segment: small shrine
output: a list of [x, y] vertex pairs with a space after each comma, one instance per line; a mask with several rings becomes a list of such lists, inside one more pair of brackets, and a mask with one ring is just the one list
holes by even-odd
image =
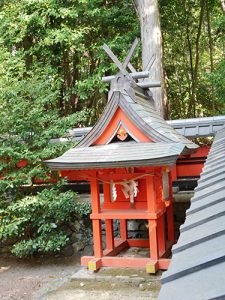
[[[93, 239], [94, 255], [81, 257], [81, 264], [92, 270], [97, 270], [102, 267], [144, 267], [148, 273], [154, 273], [159, 269], [167, 269], [170, 261], [168, 257], [171, 247], [174, 242], [173, 202], [171, 172], [179, 155], [186, 155], [195, 151], [198, 146], [179, 134], [156, 112], [150, 88], [157, 88], [161, 82], [152, 82], [148, 79], [149, 71], [137, 72], [131, 64], [130, 60], [137, 45], [137, 40], [135, 40], [124, 62], [120, 62], [106, 44], [104, 49], [120, 70], [115, 76], [104, 77], [102, 80], [111, 82], [107, 105], [97, 123], [78, 145], [57, 158], [46, 161], [47, 165], [53, 170], [59, 170], [62, 176], [69, 172], [70, 176], [73, 180], [86, 180], [90, 182], [91, 190], [91, 201], [92, 211], [91, 216], [93, 228]], [[149, 234], [149, 239], [128, 239], [127, 220], [146, 220]], [[120, 252], [129, 247], [149, 248], [149, 257], [133, 257], [119, 256]], [[120, 228], [120, 237], [114, 238], [113, 220], [119, 220]], [[105, 220], [106, 244], [105, 250], [102, 245], [102, 220]], [[99, 184], [103, 185], [104, 198], [101, 202]], [[154, 56], [149, 63], [150, 68], [154, 62]], [[127, 69], [131, 70], [130, 74]]]

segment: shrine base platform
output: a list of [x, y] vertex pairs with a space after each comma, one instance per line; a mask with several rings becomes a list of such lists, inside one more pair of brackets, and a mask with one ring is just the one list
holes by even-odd
[[[81, 258], [81, 266], [87, 266], [89, 270], [94, 271], [98, 270], [102, 267], [114, 267], [118, 268], [122, 267], [127, 268], [145, 268], [146, 272], [151, 274], [155, 274], [159, 269], [164, 270], [168, 269], [170, 263], [170, 259], [165, 257], [168, 257], [172, 245], [167, 244], [167, 248], [168, 250], [163, 253], [159, 259], [153, 260], [149, 258], [149, 241], [144, 239], [126, 239], [128, 240], [115, 239], [115, 246], [113, 250], [105, 249], [103, 252], [103, 256], [99, 258], [92, 256], [85, 256]], [[135, 249], [134, 254], [133, 255], [128, 253], [130, 249]], [[135, 255], [136, 251], [139, 255]]]

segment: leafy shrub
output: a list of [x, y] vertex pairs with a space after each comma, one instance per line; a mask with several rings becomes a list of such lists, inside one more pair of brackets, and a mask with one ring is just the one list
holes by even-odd
[[19, 240], [12, 246], [11, 252], [19, 257], [23, 257], [37, 253], [56, 252], [61, 250], [67, 243], [69, 239], [65, 230], [63, 229], [66, 224], [74, 219], [87, 216], [90, 212], [90, 205], [87, 203], [80, 203], [76, 201], [76, 194], [70, 190], [61, 194], [57, 188], [53, 188], [49, 190], [46, 189], [34, 196], [28, 196], [9, 205], [5, 208], [0, 210], [0, 240], [6, 241], [6, 240], [18, 237]]

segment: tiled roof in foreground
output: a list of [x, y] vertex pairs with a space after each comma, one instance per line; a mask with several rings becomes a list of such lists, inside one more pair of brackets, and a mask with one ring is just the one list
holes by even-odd
[[168, 270], [163, 275], [161, 280], [162, 286], [158, 300], [190, 300], [225, 299], [225, 128], [217, 133], [201, 175], [194, 196], [191, 200], [191, 205], [186, 214], [186, 221], [181, 227], [180, 231], [181, 233], [177, 244], [173, 247], [171, 264]]

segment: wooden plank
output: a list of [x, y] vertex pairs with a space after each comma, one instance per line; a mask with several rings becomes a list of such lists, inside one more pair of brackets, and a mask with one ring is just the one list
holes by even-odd
[[102, 267], [116, 267], [135, 268], [145, 268], [146, 264], [151, 260], [149, 258], [145, 258], [129, 257], [103, 257], [102, 260]]
[[[165, 270], [167, 270], [170, 264], [170, 259], [166, 259], [152, 260], [148, 258], [144, 258], [126, 257], [104, 257], [100, 259], [99, 265], [102, 267], [116, 267], [121, 268], [119, 267], [132, 268], [146, 268], [147, 264], [149, 266], [158, 264], [158, 269]], [[88, 266], [89, 261], [96, 259], [92, 256], [85, 256], [81, 258], [81, 265], [84, 266]]]
[[96, 213], [97, 214], [92, 213], [90, 216], [91, 219], [150, 219], [155, 220], [165, 212], [165, 210], [158, 211], [155, 213], [148, 213], [147, 211], [141, 210], [132, 209], [128, 210], [118, 210], [114, 209], [116, 210], [102, 210], [102, 212], [98, 214]]
[[[123, 210], [130, 210], [131, 208], [131, 204], [129, 200], [130, 199], [123, 199], [123, 200], [118, 199], [114, 202], [104, 204], [106, 203], [104, 203], [102, 208], [104, 209], [102, 210], [107, 210], [111, 209], [112, 211], [120, 209]], [[142, 201], [139, 199], [135, 199], [135, 201], [134, 205], [135, 209], [140, 210], [146, 211], [147, 209], [147, 205], [146, 201]]]
[[103, 252], [105, 258], [105, 256], [114, 256], [118, 255], [121, 251], [128, 247], [128, 245], [127, 241], [126, 241], [119, 239], [115, 239], [115, 245], [114, 249], [111, 250], [107, 249]]
[[126, 173], [124, 172], [120, 174], [99, 174], [99, 172], [98, 171], [97, 176], [98, 178], [105, 181], [111, 181], [109, 180], [118, 181], [127, 180], [132, 179], [137, 177], [147, 175], [143, 172], [144, 173]]
[[131, 247], [149, 248], [149, 239], [127, 239], [128, 246]]

